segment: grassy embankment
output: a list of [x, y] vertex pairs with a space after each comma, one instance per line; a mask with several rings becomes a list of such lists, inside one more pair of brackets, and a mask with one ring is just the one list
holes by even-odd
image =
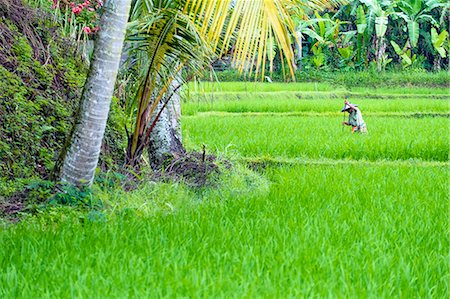
[[[447, 161], [449, 150], [448, 130], [449, 102], [448, 90], [444, 88], [397, 88], [365, 89], [357, 88], [350, 90], [343, 87], [335, 87], [325, 84], [290, 84], [228, 83], [199, 85], [190, 87], [190, 99], [184, 105], [185, 142], [193, 147], [205, 143], [214, 151], [221, 153], [232, 151], [240, 157], [292, 158], [315, 159], [386, 160], [400, 160]], [[354, 136], [349, 139], [349, 128], [343, 128], [341, 124], [345, 116], [340, 112], [345, 94], [351, 102], [357, 103], [362, 111], [370, 133], [366, 136]], [[238, 89], [242, 92], [230, 92]], [[317, 88], [317, 92], [310, 91]]]
[[[0, 297], [159, 297], [363, 297], [448, 298], [449, 266], [448, 204], [449, 98], [444, 89], [409, 88], [369, 90], [357, 89], [338, 91], [350, 95], [350, 100], [360, 105], [369, 129], [369, 135], [351, 135], [348, 128], [340, 128], [342, 99], [333, 86], [311, 84], [289, 85], [259, 85], [256, 93], [240, 89], [241, 84], [228, 83], [213, 94], [191, 94], [191, 100], [184, 103], [183, 126], [186, 146], [193, 149], [205, 143], [208, 150], [233, 160], [236, 167], [225, 172], [214, 187], [190, 189], [181, 184], [145, 184], [131, 193], [103, 191], [94, 185], [97, 194], [109, 207], [98, 217], [82, 215], [70, 208], [48, 209], [0, 232]], [[253, 169], [240, 166], [236, 161], [249, 162]]]

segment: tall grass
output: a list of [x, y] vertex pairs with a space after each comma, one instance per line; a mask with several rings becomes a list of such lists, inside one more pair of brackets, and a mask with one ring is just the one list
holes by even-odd
[[449, 88], [444, 86], [431, 88], [424, 87], [404, 86], [382, 86], [378, 87], [356, 86], [344, 86], [346, 85], [318, 82], [276, 83], [248, 82], [210, 82], [206, 81], [204, 82], [192, 82], [188, 84], [186, 88], [191, 92], [246, 92], [250, 93], [255, 92], [276, 92], [280, 91], [301, 92], [346, 92], [365, 93], [369, 92], [375, 94], [440, 94], [450, 96]]
[[[211, 82], [206, 81], [202, 82], [190, 82], [187, 87], [192, 92], [263, 92], [286, 91], [329, 91], [327, 92], [336, 91], [336, 87], [327, 83], [272, 83], [272, 84], [257, 82], [247, 82], [243, 81], [237, 82]], [[344, 91], [346, 88], [342, 86], [339, 89]]]
[[[254, 192], [254, 188], [242, 193], [218, 192], [214, 189], [198, 192], [186, 190], [184, 186], [171, 186], [172, 191], [158, 197], [160, 202], [166, 202], [168, 207], [155, 214], [140, 216], [124, 208], [118, 209], [103, 223], [65, 219], [50, 225], [39, 218], [31, 219], [0, 232], [0, 298], [50, 298], [81, 297], [85, 298], [162, 297], [228, 298], [234, 297], [324, 297], [421, 298], [425, 297], [444, 298], [448, 296], [448, 250], [449, 246], [446, 192], [448, 169], [439, 167], [397, 167], [345, 165], [334, 166], [306, 166], [271, 168], [265, 172], [272, 182], [267, 192]], [[151, 185], [130, 194], [137, 206], [152, 206], [156, 197]], [[181, 193], [190, 196], [189, 204], [171, 205]]]
[[381, 117], [364, 117], [370, 134], [365, 135], [352, 135], [349, 127], [342, 128], [342, 117], [316, 116], [305, 117], [241, 116], [205, 116], [183, 117], [183, 127], [186, 145], [190, 148], [194, 148], [199, 145], [206, 144], [209, 150], [218, 153], [256, 157], [260, 156], [281, 157], [348, 159], [383, 160], [403, 160], [414, 159], [436, 161], [448, 161], [449, 145], [448, 133], [449, 123], [449, 118], [424, 118], [420, 119]]
[[[284, 86], [267, 85], [258, 86], [260, 93], [233, 92], [237, 99], [230, 100], [229, 93], [209, 94], [207, 101], [189, 100], [184, 105], [183, 127], [184, 141], [189, 150], [207, 144], [207, 150], [230, 160], [233, 167], [223, 167], [221, 175], [213, 178], [209, 187], [189, 188], [182, 183], [144, 183], [136, 190], [129, 192], [94, 187], [94, 195], [104, 201], [105, 210], [84, 212], [68, 207], [49, 207], [37, 210], [17, 224], [0, 225], [0, 298], [154, 298], [311, 298], [449, 298], [449, 266], [448, 169], [449, 135], [448, 100], [417, 97], [401, 88], [410, 99], [373, 100], [360, 92], [350, 99], [361, 105], [369, 131], [367, 135], [352, 135], [348, 127], [342, 130], [341, 98], [332, 98], [327, 85], [317, 85], [327, 91], [311, 91], [312, 97], [298, 99], [294, 92], [273, 93]], [[441, 115], [437, 117], [411, 116], [418, 111]], [[431, 88], [422, 94], [433, 95]], [[248, 161], [247, 166], [236, 161]]]
[[[450, 78], [450, 74], [445, 70], [438, 72], [429, 72], [417, 70], [408, 70], [401, 71], [397, 70], [386, 71], [381, 73], [374, 70], [362, 71], [341, 71], [329, 72], [321, 70], [310, 70], [296, 73], [296, 82], [309, 82], [313, 83], [318, 82], [327, 82], [330, 84], [334, 84], [352, 87], [356, 86], [367, 87], [381, 87], [379, 86], [396, 87], [403, 86], [414, 87], [418, 86], [432, 88], [449, 86]], [[235, 71], [216, 72], [217, 79], [222, 82], [245, 81], [244, 76]], [[270, 76], [273, 81], [280, 82], [284, 81], [282, 74], [271, 74]], [[203, 78], [209, 80], [209, 74]], [[258, 77], [257, 81], [261, 80]]]
[[[276, 93], [260, 93], [248, 95], [238, 93], [236, 94], [219, 94], [195, 97], [183, 103], [182, 110], [184, 115], [193, 115], [199, 112], [205, 112], [216, 111], [237, 113], [254, 112], [274, 112], [279, 113], [290, 112], [288, 113], [301, 112], [329, 113], [339, 114], [343, 106], [344, 97], [334, 97], [318, 95], [316, 92], [314, 95], [303, 96], [291, 93], [278, 92]], [[401, 98], [387, 99], [382, 100], [357, 96], [349, 98], [349, 101], [358, 104], [364, 115], [382, 113], [388, 115], [394, 113], [400, 114], [417, 113], [450, 113], [449, 101], [444, 99], [416, 98], [410, 98], [406, 100]]]

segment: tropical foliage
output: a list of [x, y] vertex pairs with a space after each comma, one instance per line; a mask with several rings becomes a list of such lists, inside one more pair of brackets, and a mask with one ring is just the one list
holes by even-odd
[[[294, 0], [255, 1], [183, 0], [162, 0], [156, 1], [136, 0], [132, 9], [130, 28], [128, 37], [129, 45], [129, 62], [127, 72], [135, 73], [134, 100], [125, 103], [134, 127], [127, 150], [127, 164], [134, 167], [138, 163], [143, 151], [148, 144], [152, 130], [162, 110], [184, 81], [188, 80], [205, 68], [215, 60], [227, 55], [232, 57], [233, 66], [240, 71], [264, 78], [266, 70], [266, 61], [271, 67], [273, 63], [273, 49], [275, 45], [282, 63], [282, 74], [294, 78], [295, 62], [290, 33], [295, 31], [294, 23], [291, 17], [294, 7], [301, 7], [299, 2]], [[315, 6], [326, 5], [316, 1]], [[173, 82], [178, 82], [177, 86], [171, 86]]]
[[[28, 0], [47, 7], [46, 13], [23, 5], [23, 0], [0, 0], [0, 209], [0, 298], [91, 297], [294, 298], [313, 297], [448, 298], [448, 250], [450, 243], [448, 231], [449, 119], [449, 72], [409, 71], [419, 67], [445, 68], [448, 58], [448, 29], [443, 21], [447, 17], [444, 4], [359, 1], [343, 4], [290, 0], [110, 0], [103, 5], [98, 36], [80, 22], [90, 14], [91, 3], [44, 0]], [[150, 155], [157, 142], [148, 143], [148, 136], [159, 136], [161, 123], [167, 122], [168, 101], [183, 105], [183, 155], [171, 156], [154, 169]], [[287, 79], [301, 78], [302, 82], [205, 82], [197, 79], [180, 89], [181, 85], [219, 62], [228, 61], [233, 69], [220, 74], [245, 72], [248, 78]], [[342, 126], [342, 98], [358, 103], [371, 134], [353, 135]], [[46, 180], [74, 120], [70, 149], [61, 182]], [[83, 48], [96, 39], [95, 51], [87, 73]], [[61, 26], [76, 14], [75, 36]], [[129, 165], [137, 168], [123, 168], [123, 153], [127, 152]], [[129, 171], [150, 164], [150, 171]], [[124, 126], [129, 132], [128, 151], [126, 145]], [[123, 72], [116, 83], [117, 69]], [[56, 6], [66, 7], [64, 15]]]
[[[445, 20], [448, 16], [448, 5], [438, 0], [360, 0], [351, 2], [318, 0], [309, 3], [298, 0], [249, 1], [215, 0], [134, 0], [130, 14], [126, 48], [126, 62], [122, 62], [122, 72], [120, 81], [118, 94], [128, 115], [128, 146], [126, 152], [126, 163], [133, 167], [139, 164], [143, 152], [149, 143], [152, 131], [161, 113], [174, 94], [178, 92], [182, 84], [197, 75], [222, 58], [228, 58], [231, 62], [231, 67], [256, 78], [265, 78], [267, 73], [279, 72], [286, 79], [294, 80], [296, 68], [323, 70], [357, 70], [375, 68], [379, 71], [388, 67], [441, 69], [448, 62], [448, 29]], [[78, 38], [78, 42], [85, 42], [90, 38], [94, 38], [96, 11], [104, 4], [100, 1], [94, 5], [87, 1], [80, 3], [64, 1], [53, 1], [54, 16], [63, 24], [76, 22], [74, 33], [85, 36], [84, 41]], [[43, 5], [44, 0], [35, 0], [36, 5]]]
[[[449, 41], [447, 36], [448, 28], [449, 6], [445, 1], [435, 0], [359, 0], [341, 4], [335, 8], [329, 6], [324, 10], [317, 9], [308, 11], [303, 11], [294, 10], [294, 17], [298, 39], [302, 40], [301, 45], [297, 45], [297, 59], [302, 61], [297, 64], [307, 70], [311, 69], [332, 70], [353, 69], [360, 70], [376, 67], [380, 71], [389, 66], [393, 68], [407, 68], [438, 69], [448, 64], [443, 58], [447, 57]], [[274, 71], [279, 70], [284, 66], [279, 58]], [[402, 45], [400, 52], [394, 44]], [[437, 32], [444, 32], [437, 40]], [[433, 40], [437, 42], [435, 47]]]

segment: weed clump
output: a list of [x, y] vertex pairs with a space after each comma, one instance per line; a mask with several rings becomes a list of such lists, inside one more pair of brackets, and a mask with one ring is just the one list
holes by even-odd
[[203, 187], [212, 184], [214, 175], [220, 174], [219, 166], [217, 163], [217, 157], [213, 155], [207, 155], [204, 153], [193, 152], [191, 153], [186, 153], [178, 157], [172, 159], [168, 159], [163, 167], [153, 173], [152, 178], [154, 180], [165, 180], [182, 181], [192, 187]]

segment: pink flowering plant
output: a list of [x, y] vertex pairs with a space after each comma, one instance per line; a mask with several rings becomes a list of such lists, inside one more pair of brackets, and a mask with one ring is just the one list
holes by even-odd
[[78, 41], [87, 39], [99, 30], [99, 25], [98, 27], [100, 13], [103, 6], [103, 0], [53, 0], [52, 8], [55, 12], [55, 16], [58, 15], [62, 18], [63, 26], [69, 34], [77, 38]]

